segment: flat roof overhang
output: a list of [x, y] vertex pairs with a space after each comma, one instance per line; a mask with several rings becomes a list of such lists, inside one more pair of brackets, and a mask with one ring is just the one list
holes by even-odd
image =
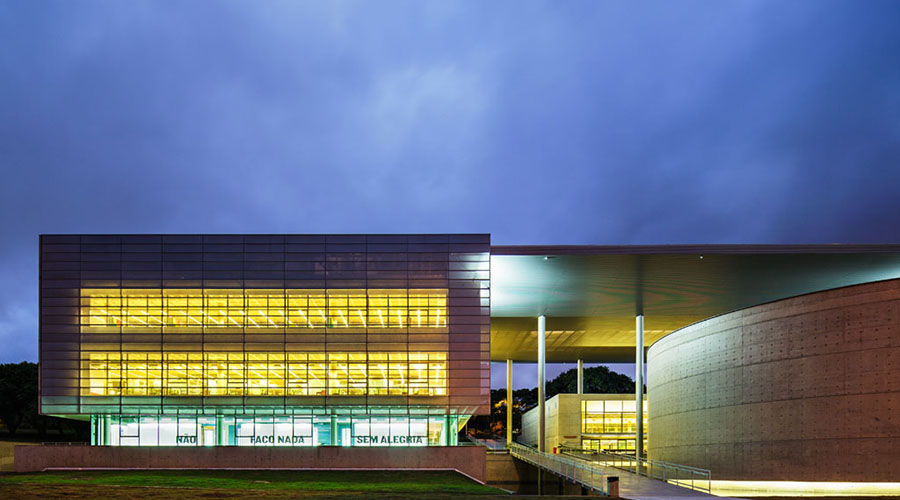
[[547, 362], [634, 362], [634, 316], [641, 310], [645, 318], [645, 346], [682, 327], [710, 317], [759, 304], [822, 290], [900, 277], [900, 245], [666, 245], [662, 246], [493, 246], [491, 260], [491, 361], [537, 361], [537, 315], [547, 316]]

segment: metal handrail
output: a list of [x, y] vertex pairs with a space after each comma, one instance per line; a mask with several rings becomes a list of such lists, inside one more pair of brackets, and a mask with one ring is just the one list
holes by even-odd
[[569, 458], [561, 455], [555, 455], [515, 443], [510, 443], [508, 447], [510, 453], [513, 457], [535, 466], [553, 473], [570, 481], [605, 496], [609, 494], [607, 487], [606, 476], [602, 469], [582, 460]]
[[616, 468], [654, 479], [661, 480], [668, 483], [702, 492], [711, 493], [711, 472], [706, 469], [656, 460], [649, 459], [642, 457], [637, 462], [634, 455], [563, 446], [559, 448], [561, 453], [572, 455], [577, 453], [583, 455], [591, 455], [591, 460], [600, 465]]
[[508, 454], [509, 452], [505, 444], [500, 445], [497, 441], [483, 439], [470, 435], [465, 436], [468, 441], [466, 444], [471, 445], [484, 446], [487, 454]]

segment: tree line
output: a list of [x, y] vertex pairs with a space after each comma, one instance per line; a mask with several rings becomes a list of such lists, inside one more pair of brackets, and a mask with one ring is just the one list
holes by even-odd
[[[467, 432], [477, 437], [485, 438], [494, 436], [505, 437], [507, 408], [506, 399], [507, 394], [505, 389], [492, 389], [491, 394], [491, 414], [472, 417], [467, 424]], [[630, 377], [611, 371], [605, 366], [584, 368], [584, 393], [612, 394], [635, 393], [635, 383]], [[521, 419], [523, 414], [537, 405], [537, 387], [528, 389], [517, 389], [513, 391], [513, 420], [512, 424], [514, 434], [521, 434]], [[577, 369], [573, 368], [564, 372], [546, 383], [546, 400], [560, 393], [577, 393]]]
[[87, 441], [89, 437], [89, 424], [83, 421], [45, 416], [38, 413], [38, 364], [25, 361], [26, 362], [0, 364], [0, 420], [6, 429], [8, 436], [25, 436], [46, 440]]

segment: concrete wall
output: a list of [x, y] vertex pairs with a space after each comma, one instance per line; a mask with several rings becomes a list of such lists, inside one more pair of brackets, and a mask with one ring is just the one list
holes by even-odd
[[[557, 394], [546, 401], [545, 406], [546, 431], [545, 438], [545, 448], [546, 452], [552, 452], [554, 447], [562, 445], [580, 447], [582, 434], [582, 401], [613, 400], [634, 400], [634, 394]], [[537, 406], [523, 414], [522, 425], [522, 432], [520, 441], [533, 446], [537, 444], [539, 420]]]
[[[489, 453], [486, 457], [487, 485], [496, 487], [511, 491], [518, 494], [537, 494], [538, 490], [539, 472], [538, 468], [517, 459], [506, 453]], [[580, 486], [566, 481], [551, 473], [544, 473], [542, 477], [543, 489], [543, 494], [574, 495], [580, 495], [584, 492]]]
[[54, 468], [115, 469], [229, 469], [410, 469], [457, 470], [482, 482], [486, 481], [485, 448], [479, 446], [396, 448], [317, 447], [313, 448], [267, 447], [131, 447], [109, 446], [15, 446], [15, 472], [31, 472]]
[[649, 425], [649, 458], [711, 469], [714, 479], [755, 480], [895, 481], [900, 465], [900, 279], [820, 292], [753, 307], [706, 320], [673, 333], [655, 343], [648, 352]]
[[[580, 434], [580, 401], [571, 397], [577, 398], [577, 395], [559, 394], [545, 401], [545, 448], [546, 452], [552, 452], [553, 447], [558, 446], [561, 434], [560, 427], [560, 416], [563, 415], [563, 425], [570, 422], [569, 414], [577, 414], [578, 421], [575, 426], [575, 430]], [[538, 439], [538, 432], [539, 420], [538, 409], [536, 406], [523, 415], [521, 442], [536, 446]], [[577, 436], [569, 440], [579, 441]], [[563, 434], [568, 431], [564, 429]]]
[[[538, 424], [539, 420], [538, 415], [537, 406], [536, 406], [523, 414], [522, 417], [521, 434], [519, 438], [520, 442], [533, 446], [536, 446], [538, 439]], [[545, 425], [549, 425], [549, 422], [545, 422]]]
[[534, 483], [534, 489], [536, 489], [536, 481], [537, 473], [533, 466], [521, 461], [514, 459], [509, 453], [490, 453], [486, 455], [486, 482], [488, 485], [519, 493], [523, 492], [523, 483]]

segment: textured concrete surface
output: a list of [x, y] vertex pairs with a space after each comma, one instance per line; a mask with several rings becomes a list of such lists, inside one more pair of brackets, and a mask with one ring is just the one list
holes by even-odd
[[[496, 487], [524, 495], [533, 495], [538, 493], [539, 469], [525, 462], [516, 459], [506, 453], [489, 453], [487, 457], [486, 469], [487, 473], [487, 485]], [[562, 479], [554, 474], [545, 472], [541, 478], [543, 494], [548, 495], [581, 495], [583, 491], [580, 486]]]
[[[545, 404], [545, 449], [549, 452], [561, 446], [582, 447], [582, 401], [619, 401], [634, 401], [635, 397], [633, 394], [558, 394], [547, 400]], [[539, 415], [536, 406], [522, 415], [522, 434], [519, 440], [525, 444], [536, 445], [538, 440], [538, 429]], [[634, 440], [634, 431], [629, 437]]]
[[486, 479], [485, 447], [476, 446], [404, 448], [361, 448], [325, 447], [306, 448], [274, 447], [124, 447], [102, 446], [15, 446], [15, 472], [30, 472], [56, 468], [111, 469], [133, 468], [138, 469], [366, 469], [384, 470], [397, 469], [456, 470], [482, 482]]
[[713, 479], [748, 480], [866, 481], [897, 481], [900, 459], [900, 280], [891, 280], [820, 292], [753, 307], [698, 322], [661, 339], [650, 348], [648, 357], [649, 427], [649, 458], [711, 469]]
[[529, 470], [531, 466], [523, 462], [516, 460], [507, 453], [490, 453], [486, 455], [486, 484], [518, 493], [522, 491], [522, 483], [535, 480], [530, 477], [537, 474]]

